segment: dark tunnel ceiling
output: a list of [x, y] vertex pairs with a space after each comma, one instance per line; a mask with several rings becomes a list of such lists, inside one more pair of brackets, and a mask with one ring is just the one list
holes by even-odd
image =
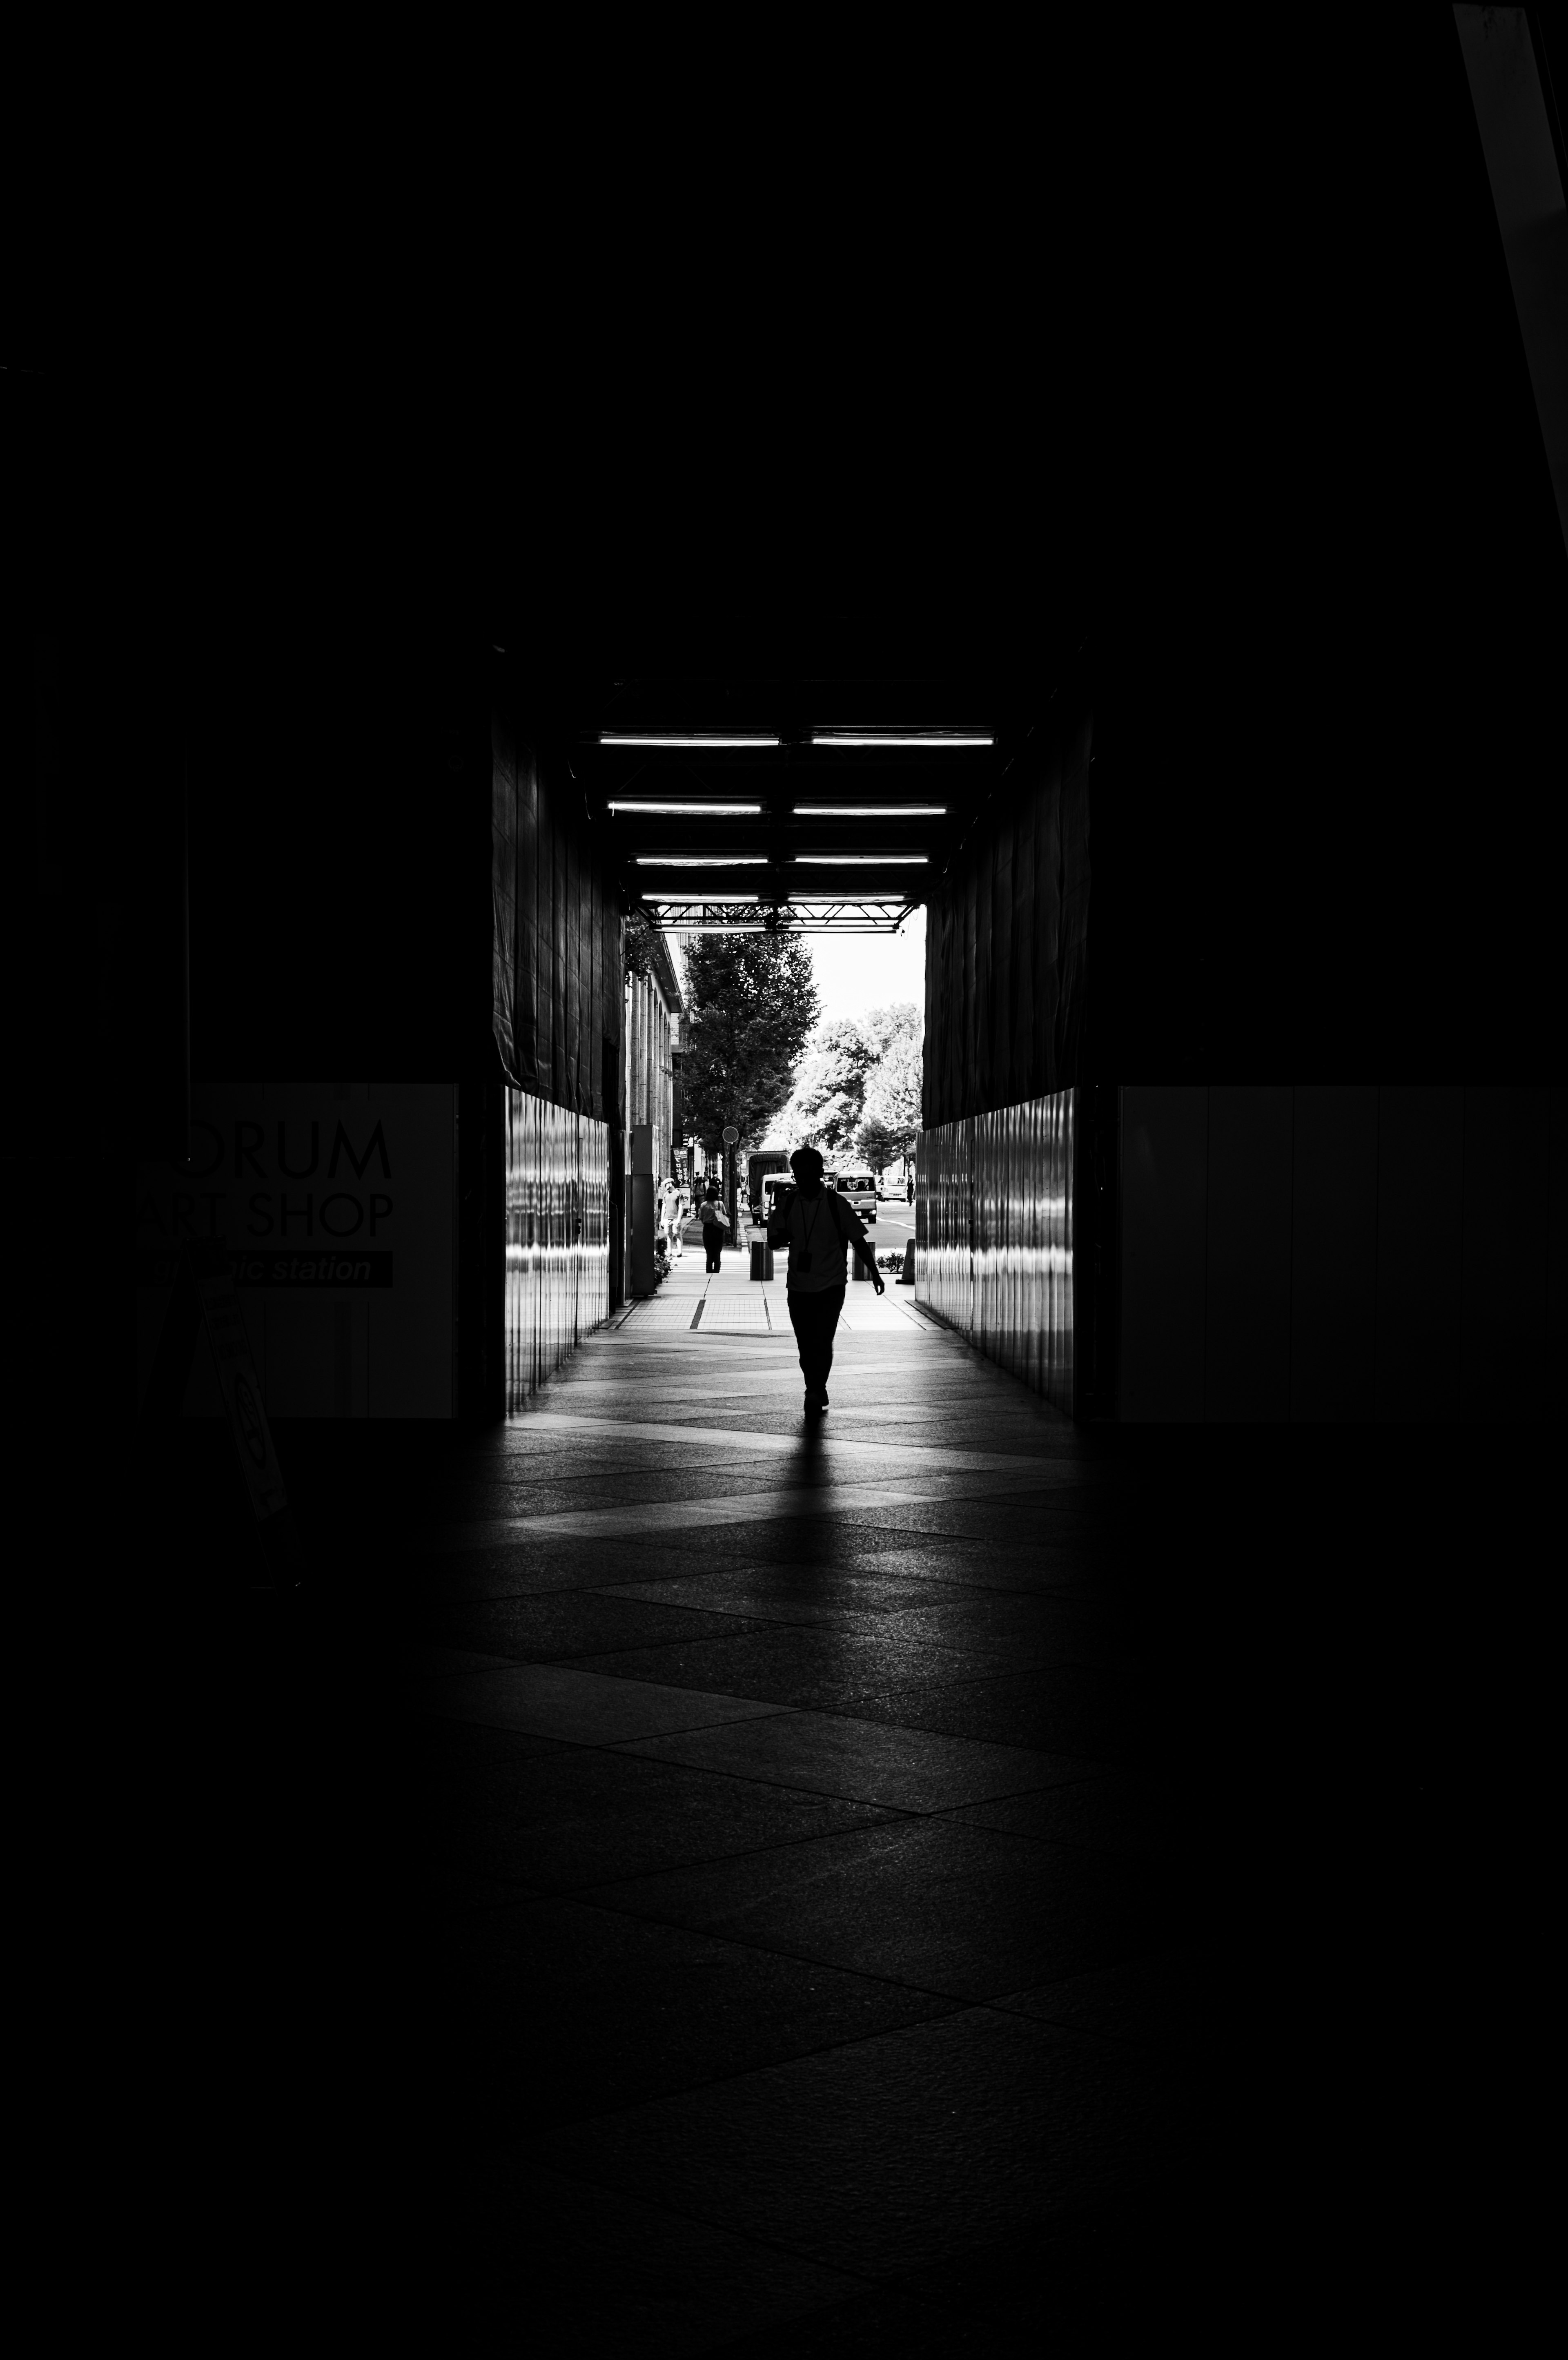
[[[914, 623], [894, 612], [759, 618], [702, 631], [686, 613], [683, 629], [626, 629], [615, 661], [579, 672], [567, 695], [551, 695], [569, 759], [616, 874], [625, 903], [670, 923], [737, 923], [815, 930], [889, 932], [933, 892], [976, 813], [1002, 787], [1019, 747], [1048, 707], [1083, 639], [1036, 616], [943, 617], [928, 606]], [[991, 738], [990, 745], [852, 748], [812, 741], [826, 731], [883, 735], [933, 731]], [[777, 738], [775, 746], [688, 748], [604, 743], [605, 737], [685, 735]], [[662, 813], [646, 807], [659, 802], [694, 807]]]

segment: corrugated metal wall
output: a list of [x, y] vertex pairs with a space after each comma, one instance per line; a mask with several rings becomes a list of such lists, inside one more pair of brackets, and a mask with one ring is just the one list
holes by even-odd
[[508, 1413], [517, 1410], [587, 1331], [606, 1317], [610, 1306], [610, 1136], [607, 1125], [510, 1087], [506, 1093], [506, 1406]]
[[1094, 728], [1082, 683], [1059, 699], [1060, 716], [1026, 743], [978, 820], [928, 912], [923, 1130], [917, 1152], [916, 1297], [1000, 1364], [1070, 1415], [1075, 1404], [1074, 1184], [1076, 1089], [1086, 1017], [1089, 901], [1089, 780]]
[[1072, 1088], [923, 1131], [917, 1151], [918, 1236], [915, 1277], [917, 1298], [991, 1358], [1071, 1415], [1074, 1406], [1073, 1174], [1075, 1094]]
[[1089, 898], [1089, 779], [1094, 722], [1077, 705], [1074, 717], [1022, 747], [928, 910], [923, 1122], [930, 1127], [1058, 1092], [1075, 1082], [1086, 1009], [1086, 958]]
[[623, 990], [619, 907], [615, 886], [604, 867], [591, 825], [569, 779], [554, 780], [538, 748], [524, 738], [511, 716], [502, 678], [492, 695], [492, 858], [494, 1030], [503, 1066], [513, 1085], [603, 1122], [618, 1123], [618, 1107], [605, 1100], [619, 1068]]

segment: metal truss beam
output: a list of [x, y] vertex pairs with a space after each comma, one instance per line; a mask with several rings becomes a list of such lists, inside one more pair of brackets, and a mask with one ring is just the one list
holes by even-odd
[[867, 934], [897, 934], [917, 906], [905, 897], [794, 897], [787, 904], [670, 901], [648, 895], [641, 904], [649, 921], [666, 931], [825, 933]]

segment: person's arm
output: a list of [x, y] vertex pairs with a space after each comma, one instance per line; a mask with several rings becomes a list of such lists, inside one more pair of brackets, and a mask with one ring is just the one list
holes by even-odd
[[863, 1232], [853, 1237], [851, 1242], [854, 1252], [866, 1269], [878, 1295], [885, 1293], [885, 1283], [876, 1262], [874, 1251]]
[[[878, 1295], [885, 1293], [885, 1284], [876, 1263], [875, 1253], [858, 1217], [847, 1204], [844, 1204], [843, 1208], [846, 1222], [848, 1241], [855, 1256], [866, 1269]], [[835, 1202], [843, 1202], [835, 1197]]]

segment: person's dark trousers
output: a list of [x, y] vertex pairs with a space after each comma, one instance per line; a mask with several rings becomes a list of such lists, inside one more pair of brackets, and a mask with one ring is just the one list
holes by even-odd
[[787, 1297], [790, 1319], [797, 1337], [800, 1365], [808, 1394], [820, 1397], [826, 1394], [828, 1376], [832, 1367], [833, 1337], [844, 1300], [845, 1288], [842, 1285], [820, 1292], [789, 1292]]
[[704, 1231], [704, 1240], [706, 1251], [706, 1268], [709, 1273], [716, 1273], [721, 1269], [722, 1236], [713, 1224]]

